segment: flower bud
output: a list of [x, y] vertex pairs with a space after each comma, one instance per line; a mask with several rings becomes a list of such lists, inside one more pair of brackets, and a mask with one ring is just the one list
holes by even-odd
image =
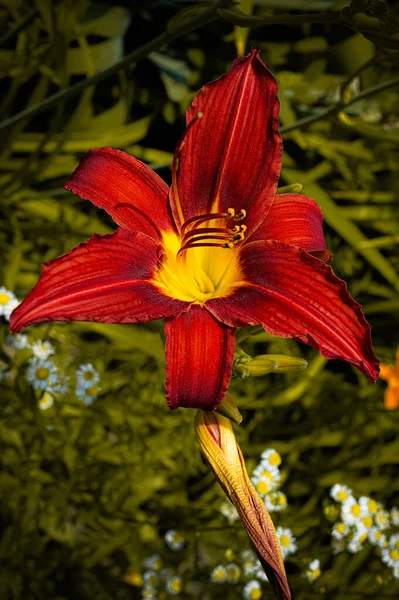
[[294, 183], [289, 185], [283, 186], [281, 187], [276, 190], [276, 194], [289, 193], [301, 193], [302, 189], [303, 189], [303, 185], [299, 183]]
[[292, 594], [286, 576], [278, 540], [272, 520], [263, 502], [256, 492], [247, 473], [243, 457], [240, 449], [236, 442], [232, 426], [229, 420], [215, 412], [206, 412], [198, 410], [195, 420], [195, 429], [201, 450], [228, 498], [235, 507], [250, 538], [254, 545], [260, 561], [273, 588], [276, 596], [280, 600], [292, 600]]
[[226, 394], [221, 404], [219, 404], [216, 411], [225, 417], [238, 424], [242, 422], [243, 418], [238, 409], [235, 402], [229, 393]]

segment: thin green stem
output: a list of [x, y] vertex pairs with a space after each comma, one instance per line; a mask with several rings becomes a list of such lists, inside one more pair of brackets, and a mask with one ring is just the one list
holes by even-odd
[[135, 50], [113, 65], [78, 83], [65, 89], [61, 90], [50, 96], [40, 103], [23, 110], [16, 114], [4, 120], [0, 124], [0, 130], [7, 128], [22, 120], [31, 118], [55, 106], [60, 102], [64, 102], [77, 95], [90, 86], [95, 85], [113, 75], [120, 70], [146, 57], [149, 53], [154, 51], [197, 29], [218, 19], [217, 9], [221, 2], [215, 2], [210, 8], [199, 10], [195, 16], [189, 19], [184, 20], [172, 30], [168, 29], [163, 33], [146, 44]]
[[367, 98], [378, 93], [399, 85], [399, 75], [391, 80], [378, 84], [367, 89], [357, 95], [348, 102], [340, 101], [331, 105], [318, 113], [303, 118], [289, 125], [283, 126], [279, 129], [281, 133], [287, 133], [324, 119], [341, 111], [345, 112], [347, 108], [359, 101]]

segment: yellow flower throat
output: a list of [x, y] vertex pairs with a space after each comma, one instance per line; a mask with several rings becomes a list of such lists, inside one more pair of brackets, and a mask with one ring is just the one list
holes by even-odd
[[181, 226], [179, 235], [173, 232], [163, 234], [163, 255], [160, 260], [160, 264], [155, 274], [153, 282], [163, 293], [173, 298], [185, 301], [203, 303], [207, 300], [229, 295], [236, 288], [243, 285], [237, 245], [244, 239], [246, 226], [237, 224], [246, 217], [246, 211], [242, 210], [236, 215], [234, 209], [230, 208], [225, 212], [217, 212], [218, 200], [212, 202], [216, 210], [207, 214], [198, 215], [185, 220], [179, 197], [177, 181], [177, 161], [187, 135], [191, 128], [204, 116], [199, 111], [188, 125], [175, 151], [172, 166], [172, 191], [178, 218]]
[[[233, 223], [243, 220], [246, 216], [244, 209], [236, 216], [234, 209], [228, 209], [227, 213], [211, 213], [186, 220], [181, 229], [180, 236], [172, 232], [163, 234], [163, 246], [164, 254], [161, 258], [159, 267], [156, 273], [154, 283], [167, 295], [176, 299], [193, 302], [202, 303], [209, 299], [226, 296], [238, 287], [244, 284], [242, 280], [237, 244], [243, 240], [246, 226]], [[219, 226], [223, 222], [224, 227]]]

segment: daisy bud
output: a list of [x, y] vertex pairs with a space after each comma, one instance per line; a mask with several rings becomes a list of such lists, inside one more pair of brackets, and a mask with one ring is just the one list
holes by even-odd
[[264, 503], [258, 495], [248, 476], [241, 451], [236, 441], [230, 420], [214, 412], [206, 412], [198, 410], [195, 421], [195, 429], [201, 450], [228, 498], [236, 508], [246, 530], [254, 545], [263, 568], [279, 600], [292, 600], [292, 594], [286, 576], [279, 543], [273, 523]]

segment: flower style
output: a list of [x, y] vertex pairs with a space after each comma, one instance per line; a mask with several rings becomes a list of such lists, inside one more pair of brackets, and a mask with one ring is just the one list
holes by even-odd
[[357, 303], [350, 297], [345, 283], [337, 278], [325, 261], [329, 259], [322, 228], [322, 214], [315, 201], [303, 195], [288, 193], [275, 195], [281, 164], [282, 144], [278, 129], [279, 107], [276, 82], [261, 60], [257, 49], [247, 56], [236, 59], [230, 72], [202, 88], [187, 111], [187, 128], [174, 154], [171, 189], [144, 163], [123, 152], [109, 148], [94, 149], [86, 154], [65, 187], [108, 212], [119, 227], [112, 235], [94, 236], [65, 255], [46, 264], [40, 280], [11, 318], [11, 330], [16, 333], [26, 326], [45, 321], [94, 321], [112, 323], [133, 323], [165, 319], [168, 406], [173, 409], [182, 406], [212, 410], [223, 400], [232, 371], [236, 328], [248, 325], [261, 325], [274, 335], [296, 338], [313, 346], [329, 359], [340, 358], [355, 365], [374, 381], [378, 375], [378, 364], [371, 347], [370, 327]]
[[388, 383], [387, 389], [386, 389], [384, 397], [384, 405], [387, 410], [393, 410], [399, 407], [399, 345], [396, 354], [396, 362], [395, 366], [391, 366], [383, 364], [380, 365], [380, 370], [379, 377]]
[[[246, 470], [243, 457], [235, 438], [231, 423], [228, 419], [215, 412], [206, 412], [199, 410], [196, 415], [195, 428], [201, 451], [212, 469], [219, 483], [229, 499], [235, 506], [246, 530], [254, 545], [263, 568], [279, 600], [292, 600], [292, 594], [287, 580], [279, 541], [272, 521], [269, 514], [251, 482]], [[294, 542], [294, 538], [290, 539], [290, 547]]]

